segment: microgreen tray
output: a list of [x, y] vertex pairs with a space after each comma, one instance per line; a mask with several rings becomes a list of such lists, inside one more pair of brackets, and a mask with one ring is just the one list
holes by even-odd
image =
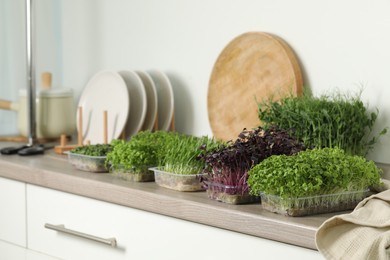
[[108, 170], [105, 166], [105, 164], [106, 156], [91, 156], [80, 154], [68, 152], [64, 152], [68, 155], [68, 161], [76, 168], [80, 170], [85, 171], [99, 173], [108, 172]]
[[231, 186], [218, 183], [206, 182], [205, 183], [207, 187], [206, 191], [209, 198], [215, 200], [223, 202], [229, 204], [245, 204], [259, 202], [261, 197], [255, 196], [250, 195], [248, 191], [243, 191], [241, 186]]
[[133, 170], [129, 169], [125, 169], [122, 167], [112, 167], [111, 170], [111, 174], [120, 178], [127, 181], [134, 182], [149, 182], [154, 181], [154, 172], [146, 168], [144, 172], [139, 173], [135, 173]]
[[154, 171], [154, 175], [156, 184], [162, 187], [168, 188], [173, 190], [182, 191], [203, 191], [205, 190], [201, 181], [201, 177], [206, 175], [204, 174], [177, 174], [164, 171], [164, 168], [155, 167], [149, 169]]
[[280, 214], [294, 217], [327, 213], [350, 210], [355, 208], [357, 204], [369, 195], [369, 190], [365, 190], [361, 191], [353, 191], [307, 197], [290, 198], [284, 199], [278, 196], [261, 193], [261, 202], [263, 209]]

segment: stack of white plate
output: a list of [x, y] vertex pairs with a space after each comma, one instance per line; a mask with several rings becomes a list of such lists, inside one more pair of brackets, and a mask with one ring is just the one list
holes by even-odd
[[[170, 81], [166, 74], [158, 70], [144, 71], [135, 71], [123, 70], [118, 72], [114, 71], [103, 71], [96, 74], [89, 80], [82, 93], [77, 107], [82, 107], [82, 128], [83, 144], [88, 141], [92, 144], [103, 143], [104, 139], [104, 111], [107, 111], [107, 127], [108, 142], [114, 139], [122, 138], [129, 139], [138, 132], [144, 130], [170, 130], [174, 112], [174, 98], [172, 86]], [[77, 113], [77, 130], [80, 131], [79, 122], [79, 113]]]

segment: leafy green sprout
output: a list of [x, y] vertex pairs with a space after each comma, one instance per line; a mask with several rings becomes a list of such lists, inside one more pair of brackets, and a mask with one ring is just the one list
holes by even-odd
[[113, 148], [111, 152], [107, 154], [106, 165], [111, 165], [111, 168], [116, 169], [124, 170], [130, 173], [143, 173], [147, 172], [149, 167], [158, 166], [164, 159], [164, 148], [169, 139], [175, 135], [171, 132], [159, 131], [155, 132], [147, 131], [143, 131], [138, 133], [129, 140], [128, 141], [122, 140], [113, 140], [111, 144]]
[[113, 148], [111, 152], [107, 154], [106, 165], [110, 165], [113, 169], [117, 168], [123, 170], [127, 170], [131, 173], [141, 173], [146, 171], [151, 167], [164, 167], [164, 171], [182, 174], [200, 174], [205, 164], [197, 158], [202, 151], [199, 147], [204, 145], [209, 149], [215, 149], [221, 142], [207, 136], [199, 137], [171, 132], [161, 131], [154, 132], [148, 131], [143, 131], [134, 136], [129, 141], [121, 140], [113, 140], [111, 144]]
[[249, 172], [248, 183], [251, 189], [251, 194], [258, 195], [262, 192], [266, 194], [279, 196], [283, 200], [294, 198], [315, 196], [327, 194], [332, 194], [353, 191], [360, 191], [365, 190], [369, 187], [376, 186], [381, 184], [380, 178], [381, 170], [377, 167], [373, 161], [370, 161], [361, 156], [346, 154], [343, 150], [336, 148], [323, 148], [303, 151], [291, 156], [279, 155], [269, 157], [254, 167]]
[[199, 147], [206, 147], [207, 150], [215, 149], [220, 146], [223, 142], [210, 137], [206, 136], [199, 137], [190, 135], [176, 134], [169, 141], [165, 143], [163, 161], [160, 162], [160, 166], [164, 166], [164, 171], [179, 174], [200, 174], [204, 168], [204, 162], [198, 158], [203, 151]]
[[71, 153], [84, 155], [91, 156], [105, 156], [112, 150], [112, 146], [109, 144], [92, 144], [94, 145], [90, 145], [80, 146], [75, 148], [70, 151]]
[[353, 96], [349, 96], [338, 93], [331, 95], [323, 95], [319, 97], [314, 97], [305, 92], [304, 95], [299, 97], [290, 96], [282, 99], [277, 102], [270, 100], [258, 103], [259, 118], [264, 123], [266, 128], [270, 126], [275, 125], [283, 129], [294, 129], [291, 133], [294, 137], [298, 138], [303, 141], [306, 146], [311, 148], [336, 147], [343, 149], [348, 153], [365, 156], [374, 146], [378, 139], [388, 131], [386, 127], [376, 136], [372, 137], [372, 131], [378, 116], [378, 110], [370, 113], [368, 109], [361, 100], [361, 94]]

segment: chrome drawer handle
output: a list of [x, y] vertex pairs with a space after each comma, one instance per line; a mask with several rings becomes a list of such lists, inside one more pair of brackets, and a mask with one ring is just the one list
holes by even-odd
[[63, 224], [59, 225], [55, 225], [46, 223], [44, 226], [45, 228], [49, 229], [68, 234], [80, 237], [91, 240], [109, 245], [113, 247], [115, 247], [117, 246], [117, 242], [115, 238], [107, 238], [107, 239], [95, 236], [77, 231], [66, 228], [65, 227]]

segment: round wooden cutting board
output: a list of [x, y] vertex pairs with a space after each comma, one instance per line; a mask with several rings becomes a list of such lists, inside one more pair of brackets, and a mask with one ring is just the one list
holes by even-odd
[[208, 97], [208, 112], [209, 120], [214, 137], [224, 140], [235, 140], [241, 131], [245, 128], [250, 129], [260, 125], [260, 121], [258, 117], [258, 111], [257, 102], [270, 99], [276, 100], [288, 95], [302, 95], [303, 85], [301, 72], [296, 58], [292, 51], [284, 41], [277, 37], [266, 33], [258, 32], [249, 32], [241, 35], [232, 40], [224, 49], [218, 58], [213, 68], [209, 82]]

